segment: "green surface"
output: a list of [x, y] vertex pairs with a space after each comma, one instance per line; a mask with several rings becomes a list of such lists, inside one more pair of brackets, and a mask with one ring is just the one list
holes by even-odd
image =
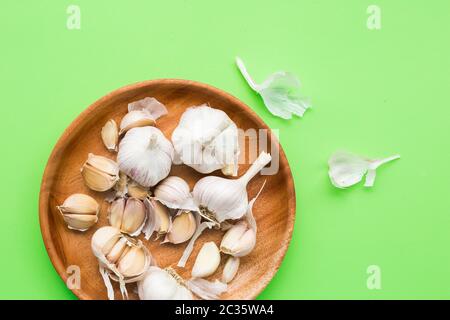
[[[30, 1], [2, 0], [0, 13], [1, 157], [0, 247], [2, 252], [0, 298], [74, 299], [53, 268], [42, 243], [38, 219], [38, 197], [41, 179], [49, 154], [61, 133], [81, 111], [101, 96], [124, 85], [147, 79], [164, 78], [192, 79], [213, 85], [233, 94], [253, 108], [271, 127], [280, 129], [280, 136], [294, 175], [297, 195], [297, 217], [292, 242], [279, 272], [260, 297], [264, 299], [347, 298], [450, 298], [450, 199], [449, 192], [450, 170], [450, 42], [450, 1], [399, 0], [295, 1], [75, 1]], [[275, 70], [285, 69], [297, 73], [304, 85], [304, 93], [312, 98], [314, 109], [307, 112], [304, 118], [286, 121], [272, 117], [237, 72], [233, 59], [236, 54], [243, 58], [251, 74], [259, 81]], [[375, 157], [401, 153], [402, 159], [379, 168], [375, 188], [365, 189], [361, 184], [345, 191], [332, 188], [327, 175], [327, 160], [331, 153], [342, 148]], [[382, 30], [368, 30], [366, 8], [371, 4], [380, 5], [382, 12]], [[368, 265], [379, 265], [382, 273], [382, 290], [369, 290], [366, 285]], [[81, 7], [81, 30], [68, 30], [66, 8], [71, 3]]]

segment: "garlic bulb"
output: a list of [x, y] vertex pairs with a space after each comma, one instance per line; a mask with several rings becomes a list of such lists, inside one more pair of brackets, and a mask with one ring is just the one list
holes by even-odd
[[201, 173], [207, 174], [222, 168], [223, 173], [229, 175], [237, 176], [239, 151], [238, 138], [238, 131], [234, 122], [230, 119], [226, 113], [221, 110], [202, 105], [197, 107], [192, 107], [186, 110], [183, 114], [178, 125], [173, 132], [172, 139], [176, 154], [176, 164], [184, 163]]
[[92, 190], [101, 192], [106, 191], [112, 188], [116, 183], [119, 179], [119, 169], [116, 163], [112, 160], [102, 156], [95, 155], [90, 153], [87, 160], [84, 164], [81, 170], [81, 173], [84, 179], [85, 184]]
[[138, 101], [128, 104], [128, 112], [123, 118], [120, 125], [120, 135], [124, 134], [124, 133], [133, 128], [139, 127], [150, 126], [155, 125], [155, 121], [160, 117], [168, 113], [166, 108], [164, 105], [154, 98], [147, 97], [143, 99]]
[[233, 220], [241, 218], [247, 212], [248, 202], [246, 187], [249, 181], [265, 166], [272, 160], [270, 154], [262, 152], [249, 169], [243, 176], [238, 179], [229, 179], [213, 176], [208, 176], [201, 179], [196, 183], [193, 192], [194, 199], [198, 205], [202, 216], [211, 221], [219, 223], [229, 219]]
[[188, 211], [183, 211], [176, 215], [173, 219], [171, 226], [166, 235], [164, 242], [169, 242], [175, 244], [183, 243], [189, 240], [194, 234], [197, 228], [196, 220], [193, 213]]
[[98, 215], [100, 208], [97, 202], [91, 197], [87, 195], [81, 194], [73, 194], [67, 198], [62, 205], [57, 207], [64, 219], [67, 224], [69, 229], [81, 231], [85, 231], [88, 229], [98, 221]]
[[154, 191], [155, 199], [159, 201], [169, 208], [174, 209], [180, 209], [185, 210], [198, 211], [198, 207], [195, 205], [189, 186], [186, 181], [179, 177], [175, 176], [169, 176], [157, 185]]
[[111, 284], [110, 279], [119, 282], [121, 292], [123, 297], [127, 298], [128, 296], [125, 284], [140, 281], [152, 263], [152, 257], [141, 241], [130, 238], [122, 234], [116, 227], [106, 226], [97, 230], [94, 234], [91, 241], [91, 247], [94, 254], [97, 258], [99, 262], [99, 270], [107, 288], [109, 300], [114, 300], [114, 292]]
[[121, 231], [121, 232], [129, 234], [131, 236], [135, 236], [139, 235], [145, 223], [147, 216], [145, 207], [142, 201], [136, 198], [130, 198], [127, 199], [123, 198], [119, 198], [113, 201], [110, 207], [109, 212], [109, 221], [111, 226], [115, 227]]
[[249, 74], [242, 60], [238, 57], [236, 57], [236, 62], [239, 69], [247, 82], [252, 89], [260, 94], [263, 99], [265, 105], [272, 114], [284, 119], [291, 119], [293, 114], [302, 117], [304, 113], [310, 106], [309, 100], [301, 96], [300, 91], [300, 83], [298, 79], [294, 74], [282, 71], [276, 72], [269, 77], [261, 84], [256, 84]]
[[239, 268], [240, 262], [240, 258], [230, 256], [226, 262], [223, 271], [222, 278], [222, 282], [224, 283], [228, 283], [232, 281], [236, 275]]
[[153, 266], [150, 267], [145, 276], [138, 284], [138, 292], [140, 300], [194, 300], [191, 291], [187, 288], [183, 279], [171, 268], [163, 269]]
[[339, 151], [332, 155], [329, 160], [329, 176], [333, 185], [338, 188], [345, 188], [353, 185], [361, 181], [364, 175], [366, 176], [364, 187], [372, 187], [374, 183], [376, 175], [376, 169], [380, 166], [395, 159], [399, 159], [400, 155], [396, 155], [386, 158], [373, 160], [343, 151]]
[[219, 281], [212, 282], [202, 279], [196, 279], [184, 280], [171, 268], [161, 269], [155, 266], [151, 266], [146, 273], [142, 280], [138, 282], [138, 295], [141, 300], [193, 300], [194, 298], [192, 292], [201, 298], [210, 300], [215, 299], [219, 299], [220, 294], [221, 294], [227, 290], [227, 285]]
[[145, 237], [148, 241], [152, 235], [155, 231], [157, 234], [157, 238], [161, 235], [166, 234], [171, 228], [171, 224], [172, 224], [170, 216], [169, 211], [166, 207], [159, 202], [153, 199], [144, 199], [144, 204], [146, 208], [147, 212], [147, 221], [142, 231], [145, 235]]
[[174, 153], [172, 145], [164, 136], [160, 130], [154, 127], [138, 127], [128, 131], [120, 144], [117, 159], [120, 170], [127, 174], [131, 178], [143, 187], [149, 187], [153, 186], [166, 177], [167, 177], [170, 171]]
[[101, 131], [101, 136], [104, 144], [106, 148], [110, 151], [117, 151], [117, 147], [119, 135], [118, 128], [116, 122], [113, 120], [108, 120], [104, 126]]
[[217, 269], [220, 263], [220, 252], [215, 243], [213, 241], [204, 243], [200, 251], [197, 256], [191, 273], [193, 278], [202, 278], [207, 277], [213, 274]]

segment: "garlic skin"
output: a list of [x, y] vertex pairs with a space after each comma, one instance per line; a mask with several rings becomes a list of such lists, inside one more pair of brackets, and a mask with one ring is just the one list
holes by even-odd
[[151, 266], [142, 280], [138, 282], [138, 293], [140, 300], [193, 300], [193, 295], [186, 287], [183, 280], [171, 269], [161, 269], [155, 266]]
[[238, 135], [237, 127], [227, 114], [221, 110], [212, 108], [205, 105], [188, 108], [183, 114], [178, 125], [173, 132], [172, 139], [176, 155], [176, 164], [184, 163], [201, 173], [207, 174], [219, 169], [223, 169], [224, 174], [237, 175], [239, 150]]
[[239, 268], [240, 262], [240, 258], [230, 256], [227, 260], [224, 267], [222, 277], [222, 282], [224, 283], [228, 283], [232, 281], [236, 275]]
[[117, 159], [120, 170], [126, 174], [140, 185], [147, 188], [155, 185], [169, 175], [174, 154], [174, 150], [170, 141], [166, 139], [161, 131], [154, 127], [138, 127], [128, 131], [120, 143]]
[[284, 119], [291, 119], [293, 113], [297, 116], [302, 117], [305, 111], [310, 107], [310, 103], [309, 99], [303, 97], [300, 93], [300, 82], [294, 74], [282, 71], [276, 72], [270, 76], [261, 84], [256, 84], [249, 74], [242, 60], [238, 57], [236, 57], [236, 63], [240, 71], [247, 82], [252, 89], [261, 95], [265, 105], [272, 114]]
[[220, 254], [219, 250], [217, 246], [214, 242], [207, 242], [203, 244], [203, 245], [200, 251], [197, 256], [191, 273], [193, 278], [202, 278], [207, 277], [213, 274], [217, 269], [220, 263]]
[[164, 105], [154, 98], [147, 97], [145, 98], [128, 104], [128, 112], [123, 118], [120, 125], [120, 135], [122, 135], [132, 128], [148, 126], [152, 126], [155, 125], [157, 119], [162, 116], [167, 114], [168, 112]]
[[173, 244], [178, 244], [183, 243], [191, 239], [197, 229], [197, 225], [196, 220], [193, 213], [188, 211], [185, 211], [180, 213], [176, 216], [173, 219], [171, 226], [166, 235], [164, 242], [169, 242]]
[[228, 254], [235, 257], [242, 257], [248, 254], [252, 251], [256, 244], [256, 235], [255, 231], [248, 226], [247, 222], [244, 221], [240, 221], [228, 230], [223, 237], [220, 247], [220, 249], [223, 253]]
[[136, 198], [130, 198], [127, 199], [123, 198], [119, 198], [113, 201], [109, 209], [109, 219], [110, 225], [131, 236], [136, 236], [140, 234], [143, 227], [146, 221], [147, 217], [146, 209], [142, 201]]
[[199, 207], [201, 215], [205, 218], [219, 224], [228, 219], [233, 220], [238, 219], [245, 215], [248, 207], [248, 197], [246, 187], [249, 181], [265, 166], [271, 161], [271, 157], [269, 153], [262, 152], [249, 169], [244, 175], [237, 179], [229, 179], [213, 176], [208, 176], [199, 180], [194, 187], [193, 192], [194, 199]]
[[112, 188], [116, 183], [119, 179], [119, 169], [117, 164], [112, 160], [102, 156], [95, 155], [91, 153], [88, 156], [88, 158], [81, 169], [81, 173], [85, 183], [89, 188], [95, 191], [103, 192], [108, 190]]
[[155, 199], [162, 203], [167, 207], [173, 209], [180, 209], [185, 210], [198, 211], [198, 208], [195, 204], [189, 186], [186, 181], [179, 177], [175, 176], [169, 176], [157, 185], [154, 191]]
[[101, 136], [104, 144], [106, 148], [110, 151], [117, 151], [117, 147], [119, 135], [118, 129], [117, 125], [115, 121], [111, 119], [111, 120], [107, 121], [101, 131]]
[[61, 206], [57, 206], [58, 211], [59, 210], [69, 229], [80, 231], [86, 231], [98, 221], [98, 214], [100, 210], [100, 207], [96, 201], [91, 197], [87, 195], [81, 194], [73, 194], [67, 198]]
[[366, 174], [365, 187], [373, 187], [376, 175], [376, 169], [380, 166], [386, 163], [400, 158], [400, 155], [396, 155], [382, 159], [374, 159], [374, 160], [363, 157], [344, 151], [338, 151], [331, 156], [328, 163], [329, 165], [329, 176], [333, 185], [338, 188], [344, 188], [349, 187], [360, 182]]
[[114, 301], [114, 291], [111, 284], [110, 279], [119, 282], [122, 295], [124, 298], [128, 298], [127, 290], [125, 284], [135, 282], [141, 280], [152, 263], [152, 258], [149, 252], [141, 241], [130, 238], [122, 234], [119, 229], [110, 226], [106, 226], [97, 230], [94, 234], [91, 240], [91, 247], [94, 254], [99, 262], [99, 270], [105, 283], [108, 293], [108, 298]]
[[135, 181], [131, 181], [127, 186], [127, 192], [130, 197], [132, 197], [136, 198], [140, 200], [143, 200], [149, 196], [150, 196], [150, 191], [146, 188], [141, 186], [137, 183]]

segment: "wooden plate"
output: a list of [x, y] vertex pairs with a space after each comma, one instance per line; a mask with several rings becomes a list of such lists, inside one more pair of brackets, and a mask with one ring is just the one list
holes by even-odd
[[[43, 178], [40, 195], [39, 210], [41, 230], [44, 242], [50, 258], [56, 270], [65, 282], [72, 271], [67, 271], [69, 266], [79, 266], [81, 274], [81, 288], [71, 290], [81, 299], [107, 299], [106, 291], [98, 270], [98, 264], [90, 249], [90, 241], [93, 234], [100, 226], [107, 225], [107, 214], [108, 204], [104, 201], [104, 195], [92, 191], [84, 185], [80, 172], [81, 167], [90, 152], [115, 159], [116, 155], [107, 151], [101, 142], [100, 131], [107, 120], [114, 118], [118, 124], [127, 111], [127, 104], [148, 96], [156, 98], [167, 106], [169, 114], [158, 120], [157, 125], [169, 139], [185, 108], [206, 103], [227, 113], [240, 129], [268, 129], [267, 125], [246, 105], [229, 94], [208, 85], [186, 80], [163, 79], [146, 81], [121, 88], [101, 98], [84, 111], [65, 131], [57, 143], [49, 159]], [[295, 192], [290, 169], [283, 150], [279, 146], [279, 170], [277, 174], [269, 176], [257, 175], [248, 185], [249, 198], [254, 197], [266, 178], [266, 186], [254, 207], [254, 214], [258, 224], [257, 245], [250, 255], [242, 258], [240, 268], [236, 278], [230, 283], [228, 292], [222, 295], [222, 299], [254, 299], [266, 286], [278, 270], [291, 238], [295, 215]], [[86, 232], [69, 231], [55, 206], [62, 204], [67, 197], [74, 193], [84, 193], [90, 195], [102, 204], [99, 221], [96, 225]], [[217, 230], [206, 230], [198, 240], [185, 269], [175, 266], [187, 244], [174, 245], [168, 244], [160, 245], [158, 241], [144, 241], [161, 267], [174, 266], [181, 276], [187, 279], [196, 256], [204, 241], [215, 241], [219, 246], [222, 233]], [[203, 176], [187, 166], [172, 166], [171, 175], [177, 175], [187, 180], [191, 187]], [[273, 144], [267, 151], [277, 152], [278, 143], [275, 137], [269, 132], [268, 137]], [[216, 273], [210, 279], [220, 278], [225, 259], [222, 259], [221, 265]], [[248, 168], [248, 162], [239, 167], [239, 176]], [[121, 298], [117, 284], [114, 284], [116, 300]], [[132, 284], [128, 286], [132, 298], [136, 298]], [[220, 171], [212, 173], [218, 175]]]

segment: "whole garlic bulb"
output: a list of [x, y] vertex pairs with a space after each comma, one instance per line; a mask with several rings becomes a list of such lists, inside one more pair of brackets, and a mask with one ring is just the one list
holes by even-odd
[[186, 281], [179, 276], [172, 268], [161, 269], [155, 266], [151, 266], [146, 273], [142, 280], [138, 282], [138, 295], [141, 300], [194, 300], [192, 293], [194, 293], [201, 298], [209, 300], [218, 299], [221, 294], [227, 290], [227, 285], [217, 280], [214, 283], [203, 279], [191, 279]]
[[239, 150], [238, 135], [237, 127], [227, 114], [221, 110], [204, 105], [196, 107], [192, 107], [186, 110], [183, 114], [178, 125], [173, 132], [172, 139], [176, 154], [176, 164], [184, 163], [199, 172], [206, 174], [221, 169], [225, 175], [237, 175]]
[[175, 176], [169, 176], [157, 185], [154, 191], [155, 199], [157, 200], [169, 208], [174, 209], [190, 210], [194, 211], [198, 211], [198, 207], [195, 205], [189, 186], [186, 181], [179, 177]]
[[111, 284], [110, 279], [119, 282], [121, 291], [124, 298], [128, 296], [125, 284], [140, 281], [152, 263], [151, 255], [141, 241], [130, 238], [122, 234], [116, 227], [106, 226], [97, 230], [94, 234], [91, 241], [91, 247], [94, 254], [97, 258], [99, 262], [99, 269], [108, 292], [108, 298], [114, 301], [114, 291]]
[[128, 112], [122, 119], [120, 126], [120, 136], [132, 128], [138, 127], [151, 126], [155, 125], [155, 121], [160, 117], [168, 113], [166, 107], [155, 98], [148, 97], [128, 104]]
[[85, 183], [89, 188], [95, 191], [103, 192], [108, 190], [112, 188], [116, 183], [119, 179], [119, 169], [117, 164], [112, 160], [108, 158], [90, 153], [88, 156], [88, 158], [81, 169], [81, 173]]
[[122, 232], [130, 235], [131, 236], [135, 236], [139, 235], [145, 223], [147, 216], [145, 207], [142, 201], [136, 198], [130, 198], [127, 199], [123, 198], [119, 198], [113, 201], [109, 209], [109, 221], [112, 226], [117, 228]]
[[237, 179], [228, 179], [215, 176], [208, 176], [199, 180], [194, 187], [193, 193], [194, 199], [199, 207], [201, 215], [205, 218], [216, 223], [220, 223], [228, 219], [233, 220], [241, 218], [246, 213], [249, 203], [246, 188], [249, 181], [265, 166], [271, 161], [271, 155], [265, 152], [262, 152], [245, 174]]
[[166, 139], [161, 131], [154, 127], [138, 127], [128, 131], [120, 143], [117, 159], [120, 170], [122, 171], [139, 184], [144, 187], [150, 187], [156, 185], [158, 182], [167, 177], [170, 171], [174, 153], [173, 147], [169, 140]]
[[98, 215], [100, 208], [97, 202], [91, 197], [87, 195], [81, 194], [73, 194], [67, 198], [62, 205], [57, 207], [64, 219], [67, 224], [69, 229], [81, 231], [85, 231], [88, 229], [98, 221]]
[[138, 292], [140, 300], [193, 300], [193, 296], [189, 289], [185, 285], [185, 283], [181, 277], [171, 268], [165, 269], [161, 269], [155, 266], [151, 266], [142, 280], [138, 284]]

